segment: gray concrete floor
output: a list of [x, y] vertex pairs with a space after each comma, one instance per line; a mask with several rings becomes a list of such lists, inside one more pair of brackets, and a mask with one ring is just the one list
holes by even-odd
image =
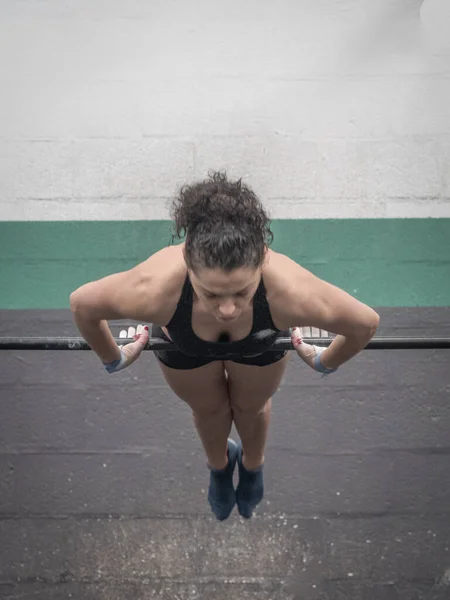
[[[114, 377], [106, 374], [92, 352], [2, 351], [0, 366], [0, 599], [159, 600], [218, 599], [299, 600], [442, 600], [450, 598], [450, 350], [433, 351], [364, 351], [332, 377], [322, 379], [293, 355], [275, 400], [265, 468], [266, 497], [253, 520], [243, 521], [235, 511], [226, 523], [215, 522], [206, 500], [208, 477], [203, 454], [188, 409], [168, 390], [152, 353], [145, 353], [135, 365]], [[383, 317], [379, 335], [450, 336], [450, 309], [379, 309]], [[68, 311], [4, 311], [0, 313], [0, 335], [77, 335]]]

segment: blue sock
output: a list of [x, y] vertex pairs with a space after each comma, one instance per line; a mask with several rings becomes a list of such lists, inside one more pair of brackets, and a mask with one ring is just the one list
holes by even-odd
[[236, 495], [233, 483], [233, 475], [237, 458], [237, 444], [232, 440], [228, 438], [228, 464], [225, 468], [220, 470], [210, 468], [210, 483], [208, 493], [208, 500], [213, 512], [220, 521], [227, 519], [231, 513], [236, 502]]
[[238, 445], [238, 452], [239, 482], [236, 491], [236, 497], [238, 509], [241, 516], [248, 519], [252, 516], [253, 510], [262, 499], [264, 494], [263, 473], [263, 465], [254, 470], [247, 470], [242, 463], [242, 446]]

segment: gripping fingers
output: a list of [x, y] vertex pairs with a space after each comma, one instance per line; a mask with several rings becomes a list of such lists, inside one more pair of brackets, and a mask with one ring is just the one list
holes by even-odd
[[[120, 331], [119, 338], [133, 338], [136, 334], [136, 328], [132, 326], [129, 326], [128, 329], [124, 329]], [[138, 325], [138, 328], [143, 326], [142, 325]]]
[[120, 331], [119, 338], [131, 339], [131, 338], [142, 343], [144, 338], [146, 338], [145, 344], [148, 340], [148, 327], [141, 324], [139, 324], [136, 328], [132, 326], [129, 326], [128, 329], [124, 329]]
[[139, 324], [136, 330], [136, 332], [134, 338], [138, 346], [141, 346], [141, 350], [144, 348], [148, 341], [149, 337], [149, 330], [148, 326], [145, 326], [141, 324]]
[[119, 337], [122, 338], [131, 338], [135, 341], [123, 346], [123, 350], [128, 358], [128, 365], [138, 357], [148, 341], [149, 337], [148, 326], [140, 324], [136, 328], [131, 326], [126, 330], [121, 330]]
[[121, 353], [121, 358], [105, 366], [106, 370], [110, 373], [120, 371], [128, 366], [137, 359], [147, 343], [149, 338], [148, 327], [141, 324], [136, 327], [131, 326], [126, 329], [121, 330], [119, 334], [119, 339], [134, 339], [134, 341], [123, 346], [119, 346]]
[[303, 358], [311, 367], [313, 362], [305, 359], [314, 358], [318, 354], [319, 354], [324, 350], [317, 346], [310, 344], [306, 343], [302, 334], [302, 330], [298, 327], [290, 328], [291, 336], [291, 340], [295, 349], [301, 358]]
[[325, 375], [329, 374], [335, 371], [337, 369], [329, 369], [323, 366], [320, 359], [321, 354], [325, 351], [325, 348], [304, 342], [302, 332], [299, 327], [294, 327], [290, 329], [292, 342], [297, 353], [303, 361], [315, 370]]

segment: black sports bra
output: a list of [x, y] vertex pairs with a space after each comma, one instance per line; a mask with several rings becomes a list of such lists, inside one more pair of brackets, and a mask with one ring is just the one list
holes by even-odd
[[266, 292], [262, 277], [253, 299], [253, 322], [251, 331], [245, 338], [235, 341], [229, 341], [227, 334], [222, 334], [217, 342], [204, 341], [193, 332], [192, 325], [193, 289], [187, 274], [175, 313], [166, 327], [169, 334], [176, 347], [186, 355], [204, 358], [214, 358], [226, 360], [236, 357], [244, 357], [256, 356], [263, 353], [271, 347], [280, 333], [280, 330], [276, 328], [273, 322], [266, 296]]

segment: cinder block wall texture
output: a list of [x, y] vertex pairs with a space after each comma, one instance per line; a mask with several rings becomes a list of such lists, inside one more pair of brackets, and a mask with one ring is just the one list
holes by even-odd
[[2, 220], [154, 219], [167, 217], [164, 204], [179, 184], [204, 176], [210, 168], [228, 168], [230, 175], [244, 177], [263, 197], [275, 218], [416, 217], [450, 217], [450, 63], [445, 42], [436, 43], [436, 34], [429, 35], [427, 3], [416, 0], [349, 0], [216, 2], [169, 0], [119, 2], [112, 0], [58, 2], [58, 0], [0, 2], [1, 135], [0, 158]]
[[[167, 219], [167, 202], [181, 184], [205, 177], [209, 169], [226, 169], [230, 177], [241, 177], [261, 196], [274, 220], [304, 220], [371, 219], [383, 249], [403, 234], [404, 219], [418, 219], [434, 255], [428, 258], [435, 268], [445, 249], [441, 228], [438, 233], [422, 220], [450, 218], [450, 51], [442, 16], [449, 13], [443, 0], [323, 0], [239, 1], [170, 0], [29, 1], [0, 1], [0, 194], [0, 269], [12, 285], [0, 295], [0, 308], [57, 308], [67, 306], [67, 293], [83, 281], [134, 263], [166, 243], [155, 220]], [[60, 257], [76, 262], [81, 240], [94, 235], [90, 229], [65, 230], [60, 240], [43, 222], [96, 222], [95, 238], [105, 244], [113, 243], [106, 221], [120, 223], [123, 236], [132, 235], [134, 221], [146, 221], [149, 233], [147, 248], [130, 256], [126, 265], [103, 261], [103, 269], [74, 271], [50, 302], [43, 291], [32, 300], [20, 288], [20, 277], [26, 276], [37, 290], [55, 280], [51, 265]], [[286, 243], [279, 234], [281, 249], [311, 267], [312, 248], [297, 256], [295, 236]], [[371, 298], [375, 304], [405, 304], [412, 291], [403, 294]], [[333, 260], [342, 238], [337, 231], [329, 241], [334, 253], [319, 262], [319, 266]], [[408, 254], [421, 255], [416, 237], [408, 234]], [[429, 298], [416, 298], [416, 303], [445, 304], [438, 291]], [[335, 282], [352, 289], [358, 287], [338, 277], [342, 269], [334, 263]], [[356, 228], [357, 243], [364, 247], [368, 237]], [[28, 260], [24, 260], [22, 239], [28, 239]], [[388, 248], [391, 258], [405, 241]], [[395, 221], [387, 231], [386, 219]], [[371, 251], [360, 260], [370, 261]]]

